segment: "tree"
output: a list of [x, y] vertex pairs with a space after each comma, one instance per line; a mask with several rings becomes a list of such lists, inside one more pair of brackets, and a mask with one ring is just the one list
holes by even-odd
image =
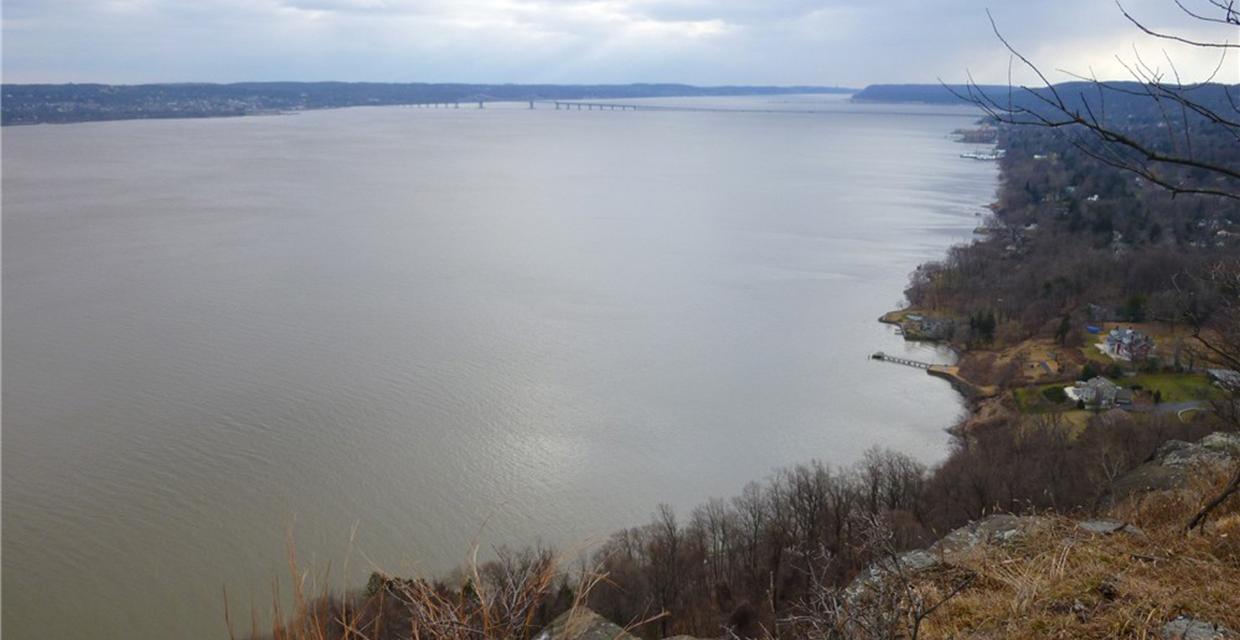
[[1122, 313], [1127, 320], [1131, 322], [1144, 322], [1146, 315], [1146, 300], [1144, 296], [1138, 294], [1129, 297], [1122, 309]]
[[1056, 342], [1063, 345], [1071, 329], [1070, 315], [1066, 314], [1062, 317], [1055, 334]]
[[[1195, 327], [1193, 337], [1197, 344], [1201, 346], [1205, 360], [1219, 368], [1240, 371], [1240, 261], [1230, 261], [1219, 264], [1205, 279], [1207, 289], [1219, 292], [1219, 300], [1210, 316], [1187, 314]], [[1240, 491], [1240, 465], [1238, 465], [1228, 484], [1195, 515], [1186, 526], [1186, 531], [1190, 531], [1204, 523], [1210, 512]], [[1233, 384], [1223, 383], [1222, 388], [1226, 398], [1215, 403], [1215, 413], [1230, 423], [1233, 429], [1240, 428], [1240, 388]]]
[[[1041, 127], [1066, 131], [1075, 147], [1107, 165], [1124, 170], [1176, 194], [1195, 194], [1240, 199], [1240, 169], [1226, 147], [1240, 143], [1240, 86], [1213, 83], [1220, 72], [1229, 73], [1228, 58], [1240, 45], [1230, 41], [1240, 20], [1240, 7], [1232, 0], [1205, 0], [1205, 7], [1193, 11], [1180, 0], [1173, 0], [1195, 26], [1219, 29], [1215, 40], [1190, 38], [1149, 28], [1117, 2], [1123, 16], [1148, 36], [1218, 53], [1219, 63], [1212, 73], [1197, 82], [1184, 81], [1170, 56], [1166, 56], [1170, 72], [1151, 65], [1134, 50], [1134, 59], [1117, 58], [1131, 76], [1132, 82], [1101, 81], [1095, 76], [1070, 73], [1078, 82], [1058, 85], [1050, 81], [1042, 70], [1005, 38], [988, 10], [992, 30], [1013, 59], [1039, 79], [1038, 86], [1008, 85], [1005, 96], [979, 86], [970, 76], [963, 90], [945, 85], [948, 90], [983, 109], [992, 120], [1008, 125]], [[1133, 122], [1108, 118], [1108, 103], [1123, 102], [1141, 105], [1148, 116], [1140, 121], [1152, 127], [1136, 127]], [[1221, 140], [1221, 144], [1197, 144], [1204, 135]]]
[[[673, 510], [668, 504], [660, 504], [653, 523], [649, 527], [649, 536], [647, 544], [647, 554], [649, 558], [650, 581], [656, 605], [660, 612], [673, 611], [679, 600], [682, 568], [683, 564], [682, 549], [683, 538]], [[660, 619], [661, 636], [670, 635], [669, 618], [665, 616]]]

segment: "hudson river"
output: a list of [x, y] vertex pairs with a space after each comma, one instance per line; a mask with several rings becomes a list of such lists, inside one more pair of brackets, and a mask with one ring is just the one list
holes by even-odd
[[913, 369], [866, 359], [875, 350], [937, 360], [948, 355], [905, 344], [875, 318], [899, 303], [910, 270], [968, 237], [996, 186], [995, 164], [964, 159], [949, 133], [974, 121], [972, 112], [945, 107], [862, 105], [822, 96], [664, 101], [659, 103], [821, 111], [817, 113], [572, 111], [493, 105], [485, 109], [363, 108], [229, 119], [142, 121], [6, 128], [3, 133], [3, 627], [7, 638], [225, 638], [222, 588], [247, 628], [251, 601], [268, 606], [273, 578], [288, 590], [286, 535], [291, 529], [302, 565], [332, 571], [333, 584], [361, 585], [372, 565], [402, 575], [442, 573], [464, 560], [475, 537], [482, 547], [542, 543], [576, 549], [618, 528], [644, 523], [660, 501], [686, 512], [711, 496], [729, 496], [780, 467], [816, 458], [848, 465], [873, 445], [897, 448], [930, 463], [942, 457], [961, 402], [947, 384]]

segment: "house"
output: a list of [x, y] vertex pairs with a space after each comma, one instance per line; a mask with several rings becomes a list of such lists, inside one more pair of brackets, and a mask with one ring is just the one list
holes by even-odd
[[1099, 376], [1086, 381], [1078, 381], [1073, 386], [1065, 388], [1065, 395], [1074, 400], [1082, 402], [1087, 407], [1097, 409], [1110, 409], [1120, 405], [1128, 405], [1132, 403], [1133, 395], [1131, 390], [1125, 389], [1106, 378]]
[[954, 326], [950, 319], [930, 317], [919, 314], [907, 314], [901, 324], [902, 331], [906, 338], [912, 340], [944, 340], [950, 338]]
[[1230, 391], [1240, 390], [1240, 373], [1232, 369], [1213, 368], [1207, 370], [1208, 377], [1215, 385], [1225, 390]]
[[1104, 351], [1115, 358], [1133, 361], [1143, 360], [1148, 357], [1154, 345], [1153, 339], [1132, 328], [1123, 329], [1117, 328], [1109, 332], [1104, 343]]

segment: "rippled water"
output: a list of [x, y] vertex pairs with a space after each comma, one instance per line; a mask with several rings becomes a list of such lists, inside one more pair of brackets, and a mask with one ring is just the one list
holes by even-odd
[[279, 117], [102, 123], [3, 130], [3, 626], [8, 638], [221, 638], [223, 586], [239, 609], [269, 599], [270, 580], [284, 574], [285, 536], [291, 526], [302, 561], [340, 576], [354, 526], [349, 576], [360, 581], [372, 562], [394, 572], [440, 572], [462, 561], [475, 534], [483, 544], [579, 544], [646, 519], [660, 501], [684, 510], [709, 497], [729, 495], [780, 466], [814, 458], [848, 464], [873, 444], [896, 447], [930, 462], [941, 455], [960, 402], [945, 383], [915, 370], [866, 360], [873, 350], [945, 356], [904, 344], [874, 319], [898, 301], [909, 270], [967, 236], [995, 185], [993, 165], [961, 159], [948, 134], [973, 116], [944, 108], [861, 106], [820, 98], [710, 99], [710, 105], [813, 108], [817, 114], [362, 108]]

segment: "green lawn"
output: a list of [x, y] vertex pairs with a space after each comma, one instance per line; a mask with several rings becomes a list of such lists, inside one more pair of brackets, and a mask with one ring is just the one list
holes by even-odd
[[1083, 353], [1088, 360], [1096, 364], [1100, 364], [1105, 368], [1117, 362], [1100, 351], [1095, 345], [1101, 343], [1101, 339], [1096, 336], [1091, 335], [1088, 339], [1093, 341], [1088, 342], [1082, 349]]
[[1064, 409], [1073, 406], [1071, 402], [1066, 402], [1058, 404], [1053, 403], [1043, 395], [1043, 391], [1050, 388], [1063, 388], [1071, 383], [1059, 382], [1045, 385], [1025, 387], [1012, 390], [1018, 409], [1023, 413], [1038, 413], [1051, 411], [1057, 408]]
[[1143, 373], [1130, 377], [1126, 377], [1118, 382], [1127, 387], [1139, 385], [1145, 390], [1151, 393], [1155, 390], [1161, 391], [1163, 402], [1178, 402], [1211, 399], [1217, 397], [1218, 389], [1212, 385], [1206, 376], [1201, 374], [1167, 373]]

